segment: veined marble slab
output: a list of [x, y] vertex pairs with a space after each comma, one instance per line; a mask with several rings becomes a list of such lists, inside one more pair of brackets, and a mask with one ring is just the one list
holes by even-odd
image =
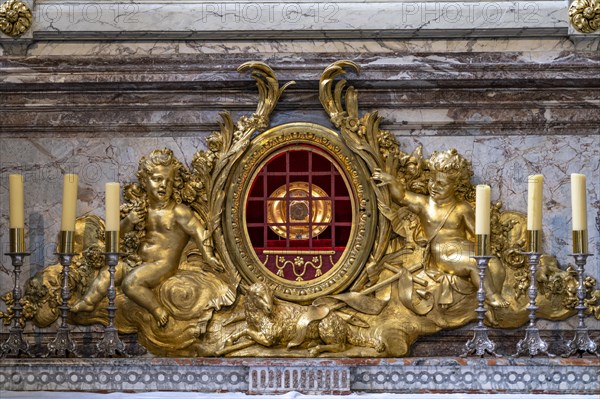
[[261, 1], [226, 1], [222, 2], [137, 0], [133, 1], [73, 1], [42, 0], [35, 2], [33, 34], [36, 40], [51, 39], [149, 39], [225, 39], [294, 38], [437, 37], [481, 37], [549, 35], [566, 35], [568, 31], [567, 1], [443, 1], [439, 2], [387, 1], [335, 1], [323, 2], [305, 1], [283, 2]]

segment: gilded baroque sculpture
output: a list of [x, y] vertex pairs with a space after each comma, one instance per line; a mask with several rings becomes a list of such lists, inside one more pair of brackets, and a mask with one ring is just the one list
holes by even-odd
[[[142, 186], [131, 186], [126, 188], [129, 194], [126, 199], [134, 199], [126, 209], [130, 210], [121, 221], [121, 234], [132, 240], [134, 244], [125, 246], [135, 258], [131, 263], [121, 263], [117, 271], [117, 281], [123, 280], [121, 286], [124, 294], [135, 303], [152, 314], [160, 327], [164, 327], [168, 323], [169, 313], [164, 305], [160, 304], [152, 290], [176, 273], [179, 268], [182, 253], [190, 238], [193, 238], [203, 258], [214, 271], [223, 271], [213, 252], [212, 243], [201, 220], [193, 214], [192, 209], [183, 203], [182, 190], [185, 190], [185, 171], [183, 165], [175, 159], [171, 150], [165, 149], [155, 151], [140, 160], [137, 176]], [[107, 266], [100, 271], [84, 296], [71, 310], [76, 313], [84, 311], [90, 312], [106, 296], [109, 280]], [[187, 199], [196, 197], [193, 187], [187, 187]]]
[[[348, 69], [359, 70], [351, 61], [339, 61], [326, 68], [320, 79], [320, 100], [337, 131], [310, 123], [292, 123], [269, 128], [269, 118], [283, 92], [292, 82], [281, 86], [269, 66], [257, 62], [241, 65], [240, 71], [250, 69], [260, 91], [257, 112], [234, 123], [229, 113], [222, 113], [221, 129], [208, 137], [206, 150], [195, 153], [189, 169], [167, 149], [158, 149], [140, 159], [136, 180], [124, 188], [120, 240], [124, 254], [117, 267], [116, 326], [120, 333], [137, 333], [138, 342], [155, 355], [170, 356], [405, 357], [417, 337], [474, 322], [479, 275], [472, 256], [474, 240], [474, 193], [472, 164], [454, 149], [434, 153], [426, 159], [421, 146], [405, 154], [393, 133], [379, 128], [381, 118], [373, 111], [360, 116], [357, 90], [338, 79]], [[501, 202], [492, 205], [492, 262], [483, 283], [487, 295], [485, 323], [496, 328], [515, 328], [527, 322], [529, 276], [525, 258], [526, 220], [522, 213], [503, 210]], [[104, 221], [92, 214], [77, 220], [74, 264], [69, 284], [72, 291], [70, 323], [79, 325], [106, 324], [108, 273], [102, 257]], [[537, 276], [539, 317], [558, 321], [576, 314], [578, 278], [572, 266], [563, 270], [554, 256], [542, 255]], [[26, 282], [21, 322], [47, 328], [58, 319], [60, 298], [60, 265], [51, 265]], [[600, 297], [594, 278], [585, 278], [587, 312], [599, 319]], [[10, 324], [13, 313], [11, 292], [2, 297], [8, 308], [0, 317]], [[311, 165], [316, 172], [306, 177], [302, 165]]]

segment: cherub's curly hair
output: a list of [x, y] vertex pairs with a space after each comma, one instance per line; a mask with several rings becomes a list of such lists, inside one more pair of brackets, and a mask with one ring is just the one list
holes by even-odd
[[442, 152], [434, 151], [428, 161], [428, 165], [431, 171], [445, 173], [454, 179], [460, 192], [466, 190], [470, 185], [470, 179], [473, 174], [471, 162], [467, 160], [458, 153], [456, 149], [452, 149]]
[[175, 170], [173, 186], [173, 198], [178, 203], [182, 203], [182, 190], [184, 190], [190, 174], [186, 167], [178, 160], [174, 156], [172, 150], [166, 148], [155, 150], [140, 159], [136, 176], [139, 182], [143, 184], [144, 178], [151, 173], [153, 168], [157, 166], [172, 166]]

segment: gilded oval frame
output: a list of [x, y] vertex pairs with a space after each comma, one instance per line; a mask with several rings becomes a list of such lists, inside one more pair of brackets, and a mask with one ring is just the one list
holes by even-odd
[[[369, 258], [375, 238], [377, 204], [364, 166], [354, 155], [336, 132], [324, 126], [312, 123], [298, 122], [276, 126], [255, 137], [251, 142], [231, 174], [226, 198], [226, 208], [231, 212], [224, 212], [224, 221], [223, 232], [229, 255], [244, 279], [249, 283], [260, 281], [268, 283], [274, 290], [275, 296], [289, 301], [306, 303], [322, 296], [342, 292], [357, 278]], [[300, 282], [283, 279], [275, 275], [265, 268], [256, 255], [247, 232], [245, 216], [246, 201], [252, 182], [267, 158], [272, 154], [284, 148], [294, 146], [312, 146], [318, 148], [330, 157], [344, 178], [353, 204], [352, 217], [353, 223], [346, 248], [332, 269], [319, 278]]]

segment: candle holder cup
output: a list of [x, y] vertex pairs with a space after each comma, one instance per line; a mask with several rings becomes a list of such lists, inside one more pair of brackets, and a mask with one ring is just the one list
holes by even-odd
[[31, 254], [24, 252], [24, 229], [18, 228], [10, 228], [10, 252], [5, 254], [11, 257], [14, 278], [13, 295], [13, 324], [9, 331], [9, 336], [7, 340], [0, 345], [0, 357], [14, 357], [25, 356], [32, 357], [28, 343], [23, 336], [23, 327], [21, 324], [21, 313], [23, 309], [21, 302], [20, 276], [21, 270], [25, 257]]

